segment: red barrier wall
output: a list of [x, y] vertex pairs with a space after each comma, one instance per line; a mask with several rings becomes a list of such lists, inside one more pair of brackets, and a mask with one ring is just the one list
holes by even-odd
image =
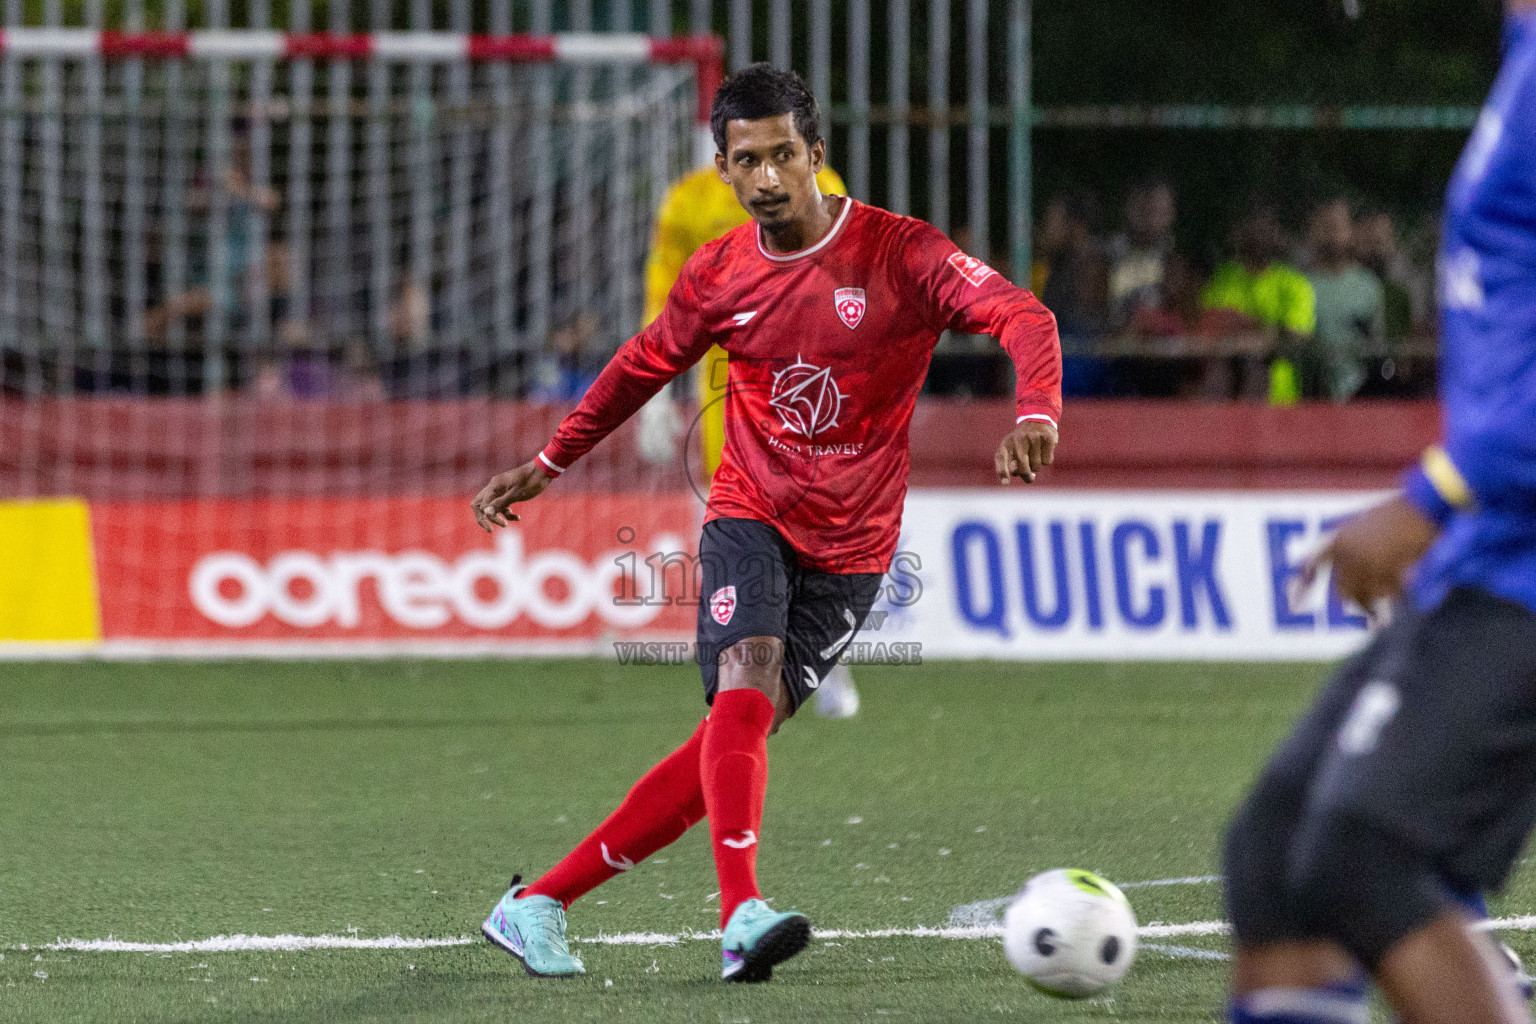
[[[1347, 406], [1313, 405], [1284, 408], [1230, 404], [1210, 405], [1153, 401], [1077, 401], [1066, 405], [1058, 460], [1041, 481], [1052, 486], [1108, 488], [1217, 488], [1353, 489], [1387, 487], [1440, 435], [1439, 405], [1427, 402], [1370, 402]], [[1012, 404], [931, 399], [919, 404], [911, 429], [913, 486], [996, 486], [991, 467], [996, 445], [1012, 426]]]
[[[569, 406], [480, 400], [335, 403], [219, 396], [208, 399], [146, 399], [0, 400], [0, 497], [66, 493], [96, 500], [199, 497], [294, 496], [336, 497], [402, 494], [473, 495], [492, 474], [533, 456], [545, 445]], [[687, 490], [676, 469], [654, 469], [640, 459], [636, 443], [638, 423], [630, 421], [562, 479], [563, 489], [618, 491]]]
[[[0, 400], [0, 496], [71, 494], [99, 500], [204, 496], [352, 496], [398, 494], [471, 495], [493, 473], [540, 450], [567, 407], [479, 400], [350, 404], [263, 401], [227, 396], [204, 400], [132, 399]], [[1078, 401], [1067, 405], [1060, 457], [1043, 482], [1065, 487], [1258, 488], [1372, 488], [1386, 486], [1439, 435], [1438, 407], [1432, 403], [1371, 403], [1287, 408], [1138, 401]], [[912, 486], [995, 486], [991, 471], [994, 448], [1013, 425], [1011, 402], [933, 399], [919, 402], [911, 428]], [[687, 491], [687, 480], [679, 468], [656, 469], [639, 459], [633, 420], [562, 478], [561, 490]]]

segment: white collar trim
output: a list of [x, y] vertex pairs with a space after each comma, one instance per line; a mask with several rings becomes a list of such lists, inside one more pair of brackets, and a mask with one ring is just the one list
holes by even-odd
[[840, 231], [854, 205], [854, 201], [849, 197], [844, 197], [841, 210], [832, 227], [821, 239], [809, 247], [788, 254], [776, 254], [769, 251], [763, 243], [761, 225], [757, 227], [756, 237], [759, 250], [764, 257], [776, 263], [792, 262], [812, 255], [830, 245]]

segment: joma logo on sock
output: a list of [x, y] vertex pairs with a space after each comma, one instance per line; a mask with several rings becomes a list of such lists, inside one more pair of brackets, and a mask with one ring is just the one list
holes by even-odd
[[634, 867], [634, 862], [627, 857], [621, 855], [616, 858], [611, 854], [605, 842], [600, 844], [601, 854], [606, 864], [617, 871], [624, 872]]
[[745, 849], [757, 843], [757, 838], [754, 830], [748, 829], [743, 832], [742, 838], [738, 839], [722, 838], [721, 844], [734, 849]]

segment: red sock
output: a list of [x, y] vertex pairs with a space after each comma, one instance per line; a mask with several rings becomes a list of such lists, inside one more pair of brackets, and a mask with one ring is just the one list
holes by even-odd
[[713, 851], [721, 890], [721, 922], [723, 928], [740, 902], [760, 896], [755, 877], [755, 862], [768, 774], [766, 742], [776, 712], [772, 703], [760, 690], [740, 689], [718, 693], [707, 721], [700, 766], [702, 787], [709, 820]]
[[520, 895], [545, 895], [559, 900], [567, 909], [576, 899], [618, 873], [629, 869], [677, 839], [706, 814], [700, 783], [700, 755], [706, 732], [707, 719], [683, 745], [652, 768], [633, 786], [620, 806], [570, 853]]

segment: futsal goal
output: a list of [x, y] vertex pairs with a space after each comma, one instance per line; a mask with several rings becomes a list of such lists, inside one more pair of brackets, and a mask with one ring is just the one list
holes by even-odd
[[537, 517], [494, 540], [476, 532], [467, 501], [490, 475], [539, 450], [584, 383], [641, 323], [645, 254], [663, 193], [697, 163], [721, 59], [719, 40], [616, 34], [321, 33], [232, 30], [125, 32], [77, 28], [9, 28], [0, 35], [0, 531], [28, 529], [38, 566], [0, 586], [0, 603], [32, 626], [0, 625], [0, 639], [105, 640], [157, 650], [264, 641], [311, 653], [324, 643], [411, 643], [453, 653], [488, 648], [587, 649], [609, 634], [685, 630], [693, 611], [643, 606], [647, 556], [686, 547], [700, 507], [685, 485], [638, 459], [633, 432], [624, 430], [565, 478]]

